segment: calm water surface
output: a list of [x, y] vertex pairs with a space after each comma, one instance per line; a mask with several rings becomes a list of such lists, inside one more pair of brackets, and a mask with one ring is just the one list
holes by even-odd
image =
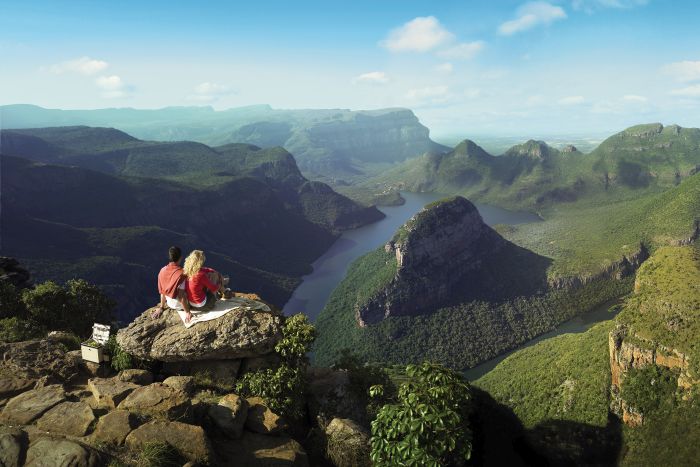
[[[302, 278], [302, 282], [282, 310], [288, 315], [299, 312], [305, 312], [313, 322], [326, 304], [331, 293], [344, 277], [350, 265], [355, 259], [387, 242], [399, 227], [427, 204], [446, 196], [442, 194], [428, 193], [401, 193], [407, 202], [401, 206], [381, 207], [380, 209], [387, 217], [375, 223], [343, 233], [327, 252], [313, 263], [313, 272]], [[475, 204], [484, 220], [488, 225], [501, 224], [517, 224], [541, 220], [537, 215], [525, 212], [515, 212], [488, 205]]]

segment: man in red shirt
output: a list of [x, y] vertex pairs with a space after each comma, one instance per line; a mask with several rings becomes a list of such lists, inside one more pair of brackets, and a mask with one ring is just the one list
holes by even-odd
[[161, 314], [166, 305], [172, 309], [183, 309], [186, 313], [186, 322], [189, 322], [191, 318], [190, 306], [185, 289], [185, 278], [183, 269], [180, 265], [181, 257], [181, 251], [179, 247], [173, 246], [169, 248], [169, 256], [170, 262], [159, 271], [158, 278], [158, 287], [160, 295], [160, 302], [152, 317], [157, 318]]

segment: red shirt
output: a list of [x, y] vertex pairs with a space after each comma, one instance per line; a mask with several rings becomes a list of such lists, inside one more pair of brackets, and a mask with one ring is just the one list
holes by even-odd
[[176, 298], [177, 292], [177, 288], [184, 279], [183, 269], [176, 262], [171, 262], [161, 269], [158, 275], [158, 285], [159, 293], [171, 298]]
[[198, 304], [204, 302], [206, 298], [206, 289], [208, 289], [214, 293], [218, 291], [219, 286], [210, 281], [207, 275], [212, 272], [216, 272], [212, 269], [207, 267], [202, 267], [195, 276], [186, 278], [186, 286], [187, 298], [191, 303]]

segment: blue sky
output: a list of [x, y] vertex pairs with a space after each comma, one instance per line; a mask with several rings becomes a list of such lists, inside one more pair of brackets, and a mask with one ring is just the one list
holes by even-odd
[[675, 0], [457, 1], [263, 1], [248, 2], [72, 1], [0, 1], [0, 104], [29, 103], [53, 108], [160, 107], [175, 105], [211, 105], [218, 109], [265, 103], [277, 108], [339, 108], [366, 109], [399, 106], [410, 107], [435, 135], [527, 135], [586, 134], [612, 132], [636, 123], [655, 121], [700, 127], [700, 34], [696, 24], [700, 14], [700, 2]]

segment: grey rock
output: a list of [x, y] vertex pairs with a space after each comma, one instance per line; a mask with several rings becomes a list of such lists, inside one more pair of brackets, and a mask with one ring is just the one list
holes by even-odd
[[225, 359], [223, 360], [203, 360], [188, 362], [165, 362], [163, 366], [163, 371], [165, 374], [181, 376], [191, 376], [204, 377], [213, 381], [211, 382], [227, 385], [232, 385], [238, 377], [241, 360], [237, 359]]
[[140, 385], [147, 385], [153, 383], [154, 379], [152, 373], [147, 370], [139, 369], [127, 369], [119, 372], [118, 379], [125, 382], [128, 382]]
[[327, 454], [335, 466], [340, 467], [356, 467], [365, 466], [369, 467], [371, 464], [369, 456], [370, 450], [369, 442], [370, 436], [366, 429], [354, 421], [349, 419], [334, 418], [329, 424], [326, 429], [327, 441]]
[[100, 454], [92, 449], [78, 442], [65, 439], [57, 439], [46, 437], [42, 437], [31, 443], [27, 452], [26, 467], [47, 467], [64, 466], [69, 467], [97, 467], [105, 465], [104, 460]]
[[247, 416], [248, 410], [248, 404], [247, 400], [235, 394], [229, 394], [222, 397], [217, 405], [211, 405], [208, 412], [209, 416], [225, 435], [233, 439], [237, 439], [241, 437]]
[[29, 424], [38, 418], [44, 413], [61, 402], [65, 401], [65, 393], [61, 385], [52, 385], [38, 389], [34, 389], [23, 393], [13, 398], [8, 402], [0, 416], [0, 422], [11, 424], [25, 425]]
[[136, 416], [125, 410], [115, 410], [103, 416], [99, 419], [92, 437], [94, 440], [115, 445], [120, 445], [124, 444], [126, 438], [129, 433], [138, 426], [138, 422]]
[[245, 431], [241, 439], [225, 443], [217, 443], [216, 448], [221, 459], [228, 460], [220, 465], [226, 466], [254, 466], [277, 467], [308, 467], [309, 463], [307, 454], [298, 442], [285, 436], [268, 436]]
[[116, 408], [131, 392], [140, 387], [139, 385], [122, 381], [117, 378], [93, 378], [88, 381], [88, 387], [91, 391], [96, 401], [98, 407], [112, 409]]
[[194, 378], [191, 376], [173, 376], [166, 378], [162, 383], [174, 389], [184, 392], [186, 394], [191, 395], [195, 387], [194, 382]]
[[262, 398], [258, 397], [250, 397], [247, 400], [249, 406], [245, 423], [247, 429], [256, 433], [265, 434], [275, 434], [280, 432], [287, 428], [287, 424], [282, 417], [276, 414], [268, 408]]
[[15, 395], [35, 385], [40, 378], [45, 377], [52, 381], [67, 383], [80, 374], [81, 370], [81, 358], [72, 352], [67, 352], [63, 345], [51, 339], [39, 339], [12, 343], [0, 343], [0, 394], [0, 398]]
[[203, 429], [199, 426], [186, 424], [179, 422], [160, 420], [155, 420], [139, 427], [132, 431], [126, 438], [126, 444], [130, 449], [135, 450], [142, 448], [146, 443], [157, 442], [165, 442], [177, 449], [180, 454], [189, 460], [207, 464], [211, 457], [211, 444]]
[[62, 402], [45, 413], [37, 422], [37, 427], [42, 430], [76, 437], [80, 437], [86, 435], [89, 428], [95, 419], [94, 413], [88, 404], [81, 402]]
[[181, 391], [161, 383], [154, 383], [150, 385], [139, 387], [129, 394], [117, 407], [121, 410], [127, 410], [134, 413], [151, 416], [164, 417], [172, 420], [180, 418], [186, 415], [191, 404], [188, 395]]
[[234, 310], [215, 320], [198, 323], [188, 329], [183, 324], [176, 312], [166, 312], [157, 319], [152, 319], [150, 315], [152, 310], [147, 310], [133, 321], [128, 327], [120, 330], [117, 335], [117, 341], [123, 350], [139, 358], [169, 362], [220, 359], [233, 359], [263, 355], [272, 352], [276, 344], [281, 338], [282, 316], [263, 303], [241, 297], [237, 297], [231, 300], [236, 300], [242, 308]]

